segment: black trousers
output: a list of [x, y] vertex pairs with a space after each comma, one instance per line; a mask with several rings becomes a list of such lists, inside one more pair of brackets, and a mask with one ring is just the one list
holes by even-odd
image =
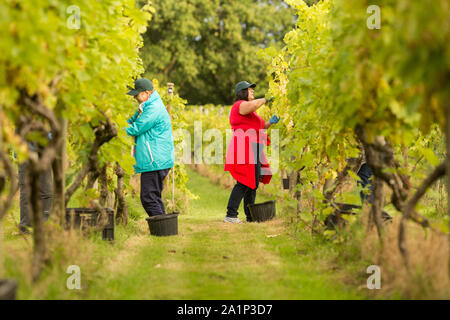
[[145, 210], [149, 216], [164, 215], [165, 213], [165, 209], [163, 201], [161, 197], [162, 192], [164, 185], [164, 180], [170, 170], [171, 169], [165, 169], [161, 170], [153, 171], [141, 173], [141, 189], [140, 196], [141, 202]]
[[365, 163], [361, 166], [361, 167], [357, 174], [360, 178], [362, 180], [358, 182], [364, 189], [368, 184], [370, 193], [369, 195], [364, 194], [363, 190], [360, 192], [360, 196], [363, 204], [369, 196], [369, 202], [371, 203], [373, 202], [372, 185], [371, 179], [372, 173], [372, 171], [369, 166]]
[[244, 211], [246, 216], [246, 220], [250, 222], [252, 219], [249, 210], [247, 206], [250, 204], [254, 204], [256, 199], [256, 191], [259, 185], [259, 180], [261, 173], [261, 160], [262, 145], [257, 143], [253, 143], [254, 156], [255, 162], [255, 179], [256, 185], [255, 189], [251, 189], [251, 188], [239, 182], [237, 182], [232, 191], [228, 202], [227, 209], [227, 217], [236, 218], [238, 215], [238, 209], [243, 198], [244, 200]]
[[[19, 227], [32, 227], [32, 219], [30, 214], [29, 201], [29, 193], [28, 186], [26, 183], [26, 178], [28, 174], [28, 168], [29, 164], [27, 162], [19, 163], [18, 168], [19, 177], [20, 199], [20, 220]], [[49, 217], [52, 205], [53, 197], [53, 188], [52, 169], [50, 169], [45, 172], [39, 176], [39, 186], [40, 198], [42, 207], [42, 211], [44, 221], [47, 221]]]

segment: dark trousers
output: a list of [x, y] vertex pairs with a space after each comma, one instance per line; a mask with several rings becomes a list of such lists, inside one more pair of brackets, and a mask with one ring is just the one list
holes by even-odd
[[164, 185], [164, 180], [168, 173], [170, 169], [165, 169], [161, 170], [153, 171], [141, 173], [141, 189], [140, 196], [141, 202], [145, 210], [149, 216], [164, 215], [165, 213], [165, 209], [163, 201], [161, 197], [162, 192]]
[[[20, 163], [18, 167], [19, 175], [20, 201], [20, 220], [19, 227], [32, 227], [32, 221], [30, 213], [29, 202], [29, 193], [28, 186], [26, 183], [28, 172], [28, 165], [30, 164], [26, 163]], [[42, 212], [44, 221], [47, 221], [49, 217], [51, 209], [53, 197], [53, 189], [52, 170], [50, 169], [44, 173], [40, 175], [39, 180], [39, 187], [40, 197], [42, 208]]]
[[246, 217], [247, 221], [252, 221], [251, 215], [249, 210], [247, 206], [250, 204], [254, 204], [256, 199], [256, 191], [259, 185], [259, 180], [261, 173], [261, 164], [260, 160], [261, 158], [260, 154], [262, 151], [262, 145], [253, 142], [254, 157], [255, 161], [255, 179], [256, 185], [255, 189], [251, 189], [251, 188], [239, 182], [237, 182], [232, 191], [228, 202], [227, 209], [227, 217], [237, 218], [238, 214], [238, 209], [243, 198], [244, 200], [244, 210]]
[[357, 174], [361, 180], [358, 182], [364, 189], [368, 184], [370, 193], [369, 195], [364, 194], [363, 190], [360, 192], [360, 196], [363, 204], [370, 195], [369, 202], [372, 203], [373, 199], [372, 188], [372, 184], [371, 180], [372, 172], [369, 166], [365, 163], [361, 166], [361, 167]]

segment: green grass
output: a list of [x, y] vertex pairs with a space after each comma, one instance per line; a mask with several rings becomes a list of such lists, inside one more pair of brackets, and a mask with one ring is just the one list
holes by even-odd
[[[57, 262], [47, 269], [40, 284], [33, 286], [27, 278], [26, 267], [15, 267], [17, 257], [6, 254], [6, 276], [18, 278], [20, 283], [19, 298], [56, 299], [354, 299], [365, 298], [364, 291], [343, 282], [344, 274], [335, 270], [331, 261], [337, 255], [334, 245], [317, 240], [305, 233], [297, 234], [295, 240], [285, 223], [282, 213], [278, 212], [279, 217], [266, 223], [225, 224], [223, 220], [230, 191], [213, 184], [207, 179], [190, 170], [188, 188], [200, 198], [191, 202], [190, 214], [181, 214], [179, 218], [179, 235], [172, 237], [152, 237], [148, 233], [144, 212], [140, 205], [139, 198], [127, 198], [133, 215], [141, 219], [131, 221], [127, 227], [116, 227], [116, 242], [112, 245], [103, 241], [97, 236], [92, 239], [81, 239], [79, 250], [69, 253], [62, 253]], [[65, 268], [68, 263], [80, 265], [82, 276], [82, 291], [70, 291], [65, 288], [66, 279]], [[12, 236], [11, 221], [6, 229], [5, 247], [26, 248], [21, 240]], [[257, 202], [267, 200], [258, 196]], [[242, 207], [239, 216], [244, 219]]]

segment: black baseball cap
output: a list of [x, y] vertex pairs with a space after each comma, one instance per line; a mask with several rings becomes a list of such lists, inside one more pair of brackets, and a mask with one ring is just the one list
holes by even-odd
[[127, 94], [132, 96], [136, 96], [137, 95], [141, 92], [146, 91], [152, 91], [154, 87], [151, 81], [145, 78], [143, 78], [136, 80], [134, 83], [134, 89], [129, 87], [129, 89], [131, 89]]
[[235, 93], [236, 95], [239, 91], [250, 88], [255, 88], [256, 86], [256, 84], [250, 84], [249, 82], [245, 81], [240, 81], [235, 87]]

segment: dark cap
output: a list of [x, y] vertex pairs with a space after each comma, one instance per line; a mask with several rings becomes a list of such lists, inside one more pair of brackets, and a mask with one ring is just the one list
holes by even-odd
[[129, 87], [129, 89], [131, 89], [127, 94], [132, 96], [136, 96], [137, 95], [141, 92], [146, 91], [152, 91], [153, 89], [153, 84], [148, 79], [142, 78], [143, 79], [139, 79], [134, 82], [134, 89]]
[[240, 81], [235, 87], [235, 93], [236, 95], [239, 91], [250, 88], [255, 88], [256, 86], [256, 84], [250, 84], [249, 82], [245, 81]]

